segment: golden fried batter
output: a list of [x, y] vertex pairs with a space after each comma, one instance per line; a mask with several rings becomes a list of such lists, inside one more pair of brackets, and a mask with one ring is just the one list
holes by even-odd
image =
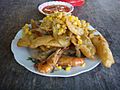
[[109, 46], [107, 42], [103, 36], [97, 35], [98, 36], [94, 36], [92, 39], [92, 41], [95, 46], [97, 50], [97, 54], [101, 59], [102, 63], [104, 66], [110, 68], [108, 67], [112, 67], [110, 66], [116, 62], [114, 61], [112, 53], [110, 49], [109, 50]]
[[90, 39], [91, 38], [87, 38], [89, 37], [83, 35], [82, 37], [81, 35], [81, 38], [83, 43], [84, 44], [80, 45], [80, 49], [83, 54], [87, 57], [93, 59], [95, 59], [94, 54], [95, 56], [96, 50]]

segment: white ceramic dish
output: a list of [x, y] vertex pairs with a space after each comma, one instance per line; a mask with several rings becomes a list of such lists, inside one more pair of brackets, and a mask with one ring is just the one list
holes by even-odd
[[70, 8], [70, 11], [65, 14], [69, 14], [74, 10], [74, 6], [73, 6], [70, 4], [66, 2], [56, 1], [48, 1], [50, 2], [46, 2], [40, 5], [38, 5], [38, 8], [39, 12], [40, 12], [45, 15], [50, 15], [42, 11], [43, 8], [47, 6], [54, 5], [64, 5]]
[[[21, 30], [19, 31], [18, 32], [15, 37], [12, 41], [11, 45], [11, 49], [14, 55], [15, 60], [21, 65], [25, 67], [27, 69], [32, 72], [43, 76], [56, 77], [69, 77], [77, 75], [91, 70], [95, 68], [100, 62], [100, 61], [99, 59], [95, 60], [90, 60], [86, 58], [85, 60], [86, 64], [86, 66], [84, 67], [79, 67], [81, 66], [75, 67], [71, 67], [73, 68], [69, 71], [66, 71], [62, 69], [62, 70], [52, 72], [54, 73], [44, 74], [39, 72], [35, 70], [34, 65], [35, 64], [31, 61], [26, 59], [29, 59], [27, 58], [31, 56], [29, 51], [28, 48], [22, 47], [17, 47], [17, 43], [20, 38], [21, 38], [22, 30]], [[98, 32], [98, 31], [94, 33], [96, 34], [101, 34]], [[91, 26], [88, 28], [93, 29], [95, 29]]]

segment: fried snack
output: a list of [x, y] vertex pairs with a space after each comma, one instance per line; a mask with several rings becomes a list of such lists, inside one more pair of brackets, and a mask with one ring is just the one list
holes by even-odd
[[63, 50], [59, 49], [49, 57], [48, 56], [47, 60], [41, 63], [37, 63], [35, 66], [39, 72], [44, 73], [49, 73], [53, 70], [59, 59], [60, 58], [62, 53], [63, 53]]
[[36, 48], [43, 45], [47, 45], [48, 43], [49, 42], [54, 39], [51, 35], [44, 35], [44, 36], [36, 38], [37, 39], [32, 40], [30, 47], [31, 48]]
[[25, 24], [22, 28], [22, 37], [27, 36], [25, 35], [30, 35], [31, 34], [29, 25], [27, 24]]
[[89, 37], [82, 35], [84, 36], [81, 36], [82, 41], [82, 45], [80, 45], [80, 49], [83, 54], [87, 57], [91, 59], [95, 59], [94, 54], [95, 56], [96, 50], [90, 39], [91, 38], [87, 38]]
[[20, 47], [28, 47], [31, 43], [30, 37], [31, 36], [28, 35], [24, 36], [24, 37], [19, 39], [17, 43], [17, 46]]
[[29, 33], [25, 35], [21, 38], [18, 40], [17, 45], [19, 47], [29, 47], [30, 46], [32, 41], [38, 37], [42, 35], [41, 34], [37, 32], [35, 33], [34, 31], [33, 33], [31, 32], [33, 34], [29, 34]]
[[63, 13], [56, 13], [53, 15], [50, 16], [53, 17], [53, 21], [54, 19], [52, 26], [52, 30], [54, 38], [57, 39], [57, 37], [62, 35], [66, 33], [67, 29], [66, 23], [65, 20], [66, 22], [65, 16], [67, 16]]
[[58, 36], [56, 40], [57, 40], [62, 47], [68, 47], [70, 44], [70, 37], [65, 34], [64, 35]]
[[51, 54], [57, 50], [57, 48], [54, 48], [50, 49], [46, 51], [38, 50], [36, 49], [31, 51], [32, 57], [33, 59], [38, 60], [41, 62], [42, 61], [46, 59], [46, 57], [47, 59], [49, 55], [50, 57], [50, 53]]
[[88, 30], [89, 32], [88, 36], [89, 38], [93, 38], [94, 36], [94, 32], [96, 32], [96, 30]]
[[71, 44], [72, 42], [75, 47], [77, 44], [77, 40], [74, 34], [73, 36], [72, 34], [71, 39]]
[[69, 48], [69, 49], [64, 51], [63, 54], [63, 55], [68, 56], [74, 56], [76, 52], [74, 48]]
[[79, 66], [83, 64], [84, 64], [84, 59], [82, 58], [73, 57], [67, 56], [62, 56], [58, 61], [57, 65], [58, 63], [58, 65], [63, 67], [72, 66], [72, 67], [75, 66]]
[[36, 30], [30, 30], [30, 28], [28, 24], [24, 24], [26, 25], [22, 28], [22, 37], [18, 40], [17, 45], [19, 47], [29, 47], [31, 45], [31, 41], [36, 38], [42, 35], [41, 32], [40, 32]]
[[66, 17], [66, 22], [67, 26], [71, 32], [75, 34], [76, 35], [83, 35], [84, 34], [84, 30], [81, 28], [77, 26], [72, 24], [72, 23], [69, 19], [69, 17]]
[[36, 38], [37, 39], [32, 40], [31, 45], [30, 43], [30, 48], [36, 48], [43, 45], [46, 46], [59, 47], [66, 47], [70, 45], [70, 40], [66, 37], [63, 36], [62, 38], [62, 36], [57, 39], [59, 40], [57, 40], [50, 35], [44, 35], [44, 36]]
[[79, 48], [79, 45], [76, 45], [75, 48], [76, 52], [76, 56], [79, 57], [81, 57], [81, 52]]
[[44, 18], [42, 24], [41, 22], [40, 28], [46, 31], [52, 31], [52, 19], [53, 21], [52, 17], [48, 16]]
[[[42, 20], [41, 23], [39, 23], [33, 20], [31, 20], [31, 26], [27, 24], [22, 28], [22, 37], [18, 40], [17, 45], [17, 46], [22, 47], [27, 47], [33, 50], [38, 50], [37, 54], [32, 57], [34, 59], [39, 62], [36, 64], [35, 65], [38, 71], [42, 73], [48, 73], [52, 71], [56, 65], [57, 64], [58, 64], [58, 68], [60, 66], [66, 67], [77, 66], [84, 64], [84, 59], [82, 58], [82, 54], [86, 57], [91, 59], [95, 59], [96, 50], [97, 48], [97, 53], [98, 55], [102, 60], [103, 65], [107, 67], [111, 67], [111, 66], [114, 62], [114, 60], [111, 52], [108, 45], [107, 41], [101, 36], [95, 36], [94, 34], [95, 30], [90, 30], [89, 26], [90, 24], [84, 20], [79, 20], [78, 17], [76, 17], [72, 15], [66, 15], [65, 13], [61, 12], [56, 12], [54, 13], [49, 15], [43, 18], [43, 22]], [[54, 52], [56, 52], [54, 54], [50, 55], [50, 54]], [[63, 53], [63, 48], [65, 49]], [[72, 57], [72, 56], [76, 56], [77, 57]], [[63, 54], [62, 56], [61, 58], [61, 54]], [[50, 57], [47, 56], [51, 55], [50, 56]]]
[[36, 21], [32, 19], [31, 18], [31, 23], [32, 29], [38, 28], [39, 26], [37, 22], [38, 21]]
[[97, 55], [99, 56], [101, 60], [103, 65], [108, 68], [110, 68], [112, 64], [116, 63], [115, 62], [113, 58], [113, 56], [111, 50], [110, 51], [109, 46], [106, 40], [103, 36], [99, 35], [97, 35], [93, 37], [92, 40], [92, 41], [95, 46], [97, 51]]

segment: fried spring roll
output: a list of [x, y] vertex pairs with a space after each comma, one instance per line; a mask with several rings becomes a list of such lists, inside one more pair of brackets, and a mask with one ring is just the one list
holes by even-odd
[[105, 67], [110, 68], [112, 64], [116, 63], [115, 62], [113, 58], [113, 56], [108, 44], [108, 43], [103, 36], [97, 35], [95, 36], [91, 39], [96, 48], [97, 52], [97, 54], [100, 58], [102, 62], [102, 63]]

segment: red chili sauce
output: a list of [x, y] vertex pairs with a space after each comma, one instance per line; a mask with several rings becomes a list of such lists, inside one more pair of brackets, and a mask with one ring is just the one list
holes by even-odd
[[57, 11], [62, 12], [69, 12], [70, 10], [70, 8], [64, 5], [50, 5], [52, 6], [47, 6], [42, 9], [42, 11], [48, 14], [49, 14], [53, 13]]

